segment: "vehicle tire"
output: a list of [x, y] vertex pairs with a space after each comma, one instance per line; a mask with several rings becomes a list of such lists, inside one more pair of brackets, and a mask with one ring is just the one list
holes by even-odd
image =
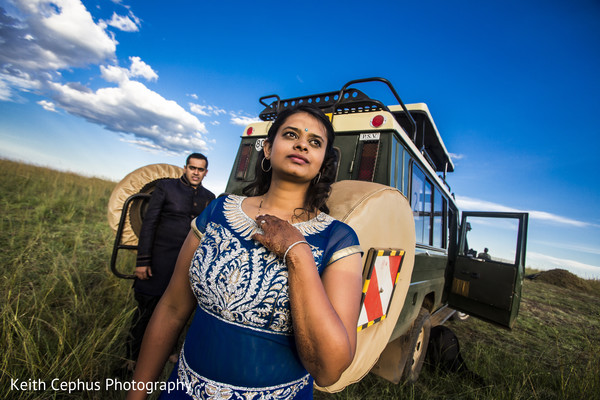
[[431, 327], [430, 313], [427, 309], [421, 308], [419, 313], [412, 326], [410, 333], [410, 338], [408, 356], [404, 367], [403, 376], [403, 380], [406, 382], [413, 383], [417, 381], [425, 359], [429, 342]]
[[[151, 194], [159, 180], [169, 178], [177, 178], [181, 177], [184, 170], [180, 167], [168, 164], [151, 164], [135, 170], [123, 178], [116, 186], [113, 190], [109, 200], [107, 218], [110, 226], [116, 233], [125, 201], [131, 196], [135, 194], [142, 193]], [[142, 221], [147, 205], [148, 200], [144, 199], [136, 199], [132, 203], [128, 211], [128, 216], [123, 227], [121, 239], [121, 244], [128, 245], [137, 245]]]

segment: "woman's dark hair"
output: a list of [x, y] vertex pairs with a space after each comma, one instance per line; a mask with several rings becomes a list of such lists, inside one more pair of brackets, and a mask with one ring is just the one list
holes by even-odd
[[[316, 209], [328, 213], [329, 211], [326, 202], [330, 194], [331, 186], [335, 179], [337, 170], [337, 154], [333, 148], [333, 144], [335, 137], [333, 127], [329, 119], [318, 107], [304, 104], [302, 104], [291, 108], [283, 110], [277, 117], [269, 129], [265, 141], [272, 145], [278, 130], [289, 117], [295, 114], [303, 112], [308, 114], [315, 118], [325, 127], [327, 135], [327, 142], [324, 160], [320, 170], [320, 179], [312, 179], [307, 192], [303, 209], [311, 213]], [[247, 196], [259, 196], [264, 194], [268, 191], [271, 182], [272, 170], [269, 168], [268, 172], [264, 172], [261, 166], [264, 161], [265, 165], [270, 165], [269, 160], [263, 161], [265, 158], [264, 150], [261, 150], [255, 168], [255, 180], [243, 189], [243, 194]]]

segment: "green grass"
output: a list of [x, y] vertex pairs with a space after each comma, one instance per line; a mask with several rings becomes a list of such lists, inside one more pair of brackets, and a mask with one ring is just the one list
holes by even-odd
[[[95, 382], [114, 375], [113, 370], [123, 362], [123, 339], [134, 305], [130, 295], [129, 282], [115, 278], [108, 269], [113, 240], [113, 235], [106, 221], [106, 206], [114, 183], [12, 162], [0, 160], [2, 172], [0, 196], [1, 215], [0, 236], [0, 263], [2, 270], [0, 285], [1, 354], [0, 397], [16, 399], [81, 398], [105, 398], [96, 392], [71, 394], [49, 390], [52, 379], [62, 382]], [[11, 378], [27, 382], [40, 380], [47, 382], [48, 391], [11, 391]]]
[[468, 368], [483, 379], [482, 385], [462, 375], [424, 369], [417, 383], [395, 385], [369, 374], [364, 380], [335, 395], [315, 395], [316, 399], [485, 399], [493, 400], [511, 399], [600, 399], [600, 292], [577, 292], [546, 283], [525, 280], [520, 314], [514, 327], [511, 331], [471, 318], [464, 322], [452, 321], [447, 324], [458, 336], [462, 355]]
[[[135, 304], [132, 298], [131, 281], [116, 278], [110, 271], [109, 264], [114, 238], [106, 219], [107, 202], [115, 182], [74, 175], [0, 159], [0, 210], [1, 214], [0, 237], [0, 399], [123, 399], [125, 392], [92, 390], [56, 391], [50, 387], [52, 381], [83, 385], [97, 383], [104, 389], [105, 379], [115, 377], [114, 371], [124, 363], [124, 341]], [[460, 375], [424, 369], [418, 383], [394, 385], [372, 374], [335, 395], [315, 391], [316, 400], [353, 399], [600, 399], [600, 281], [585, 281], [587, 290], [574, 290], [535, 280], [525, 280], [520, 315], [513, 330], [508, 331], [471, 318], [464, 322], [451, 322], [447, 325], [458, 335], [467, 367], [483, 379], [483, 384]], [[31, 384], [40, 380], [46, 383], [46, 390], [11, 390], [11, 379]], [[134, 257], [130, 255], [121, 259], [119, 270], [132, 269]]]

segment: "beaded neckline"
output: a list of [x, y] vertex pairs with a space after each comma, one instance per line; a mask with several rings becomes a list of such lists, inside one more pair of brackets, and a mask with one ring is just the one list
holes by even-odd
[[[256, 221], [245, 213], [242, 209], [242, 202], [248, 197], [235, 195], [229, 195], [224, 202], [224, 213], [227, 220], [232, 227], [245, 238], [248, 239], [256, 233], [262, 233], [262, 229], [257, 225]], [[291, 224], [295, 227], [305, 236], [314, 234], [322, 231], [330, 225], [334, 218], [323, 212], [321, 212], [316, 216], [310, 220]]]

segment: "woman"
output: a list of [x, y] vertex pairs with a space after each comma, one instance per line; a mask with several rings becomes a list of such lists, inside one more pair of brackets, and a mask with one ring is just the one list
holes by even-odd
[[[322, 387], [335, 383], [354, 358], [362, 279], [361, 252], [356, 235], [351, 228], [327, 215], [326, 201], [336, 172], [336, 155], [333, 149], [334, 132], [330, 121], [318, 108], [307, 106], [282, 111], [269, 130], [257, 168], [257, 178], [244, 192], [251, 197], [225, 196], [213, 201], [195, 221], [179, 255], [173, 277], [154, 314], [146, 332], [133, 380], [137, 382], [152, 382], [157, 379], [182, 327], [195, 309], [195, 315], [170, 381], [180, 380], [179, 391], [163, 391], [164, 398], [312, 399], [312, 379]], [[131, 391], [128, 399], [145, 398], [145, 391]]]

